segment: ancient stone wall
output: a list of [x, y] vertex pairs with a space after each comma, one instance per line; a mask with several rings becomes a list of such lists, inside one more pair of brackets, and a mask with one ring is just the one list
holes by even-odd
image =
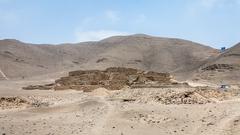
[[[157, 83], [158, 85], [165, 84], [171, 84], [171, 79], [170, 74], [166, 73], [160, 73], [149, 71], [151, 72], [146, 72], [139, 70], [130, 68], [116, 67], [111, 67], [103, 71], [97, 70], [90, 70], [82, 71], [84, 70], [74, 71], [69, 73], [69, 76], [60, 78], [61, 79], [56, 80], [54, 89], [57, 90], [72, 89], [88, 91], [101, 87], [111, 90], [117, 90], [121, 89], [126, 86], [130, 87], [134, 85], [135, 88], [138, 85], [151, 84], [151, 83], [156, 85]], [[150, 85], [145, 85], [148, 86]]]
[[229, 64], [212, 64], [214, 65], [210, 65], [204, 68], [201, 69], [205, 71], [218, 70], [232, 70], [236, 68], [234, 67], [238, 67], [237, 66]]
[[177, 86], [185, 86], [185, 84], [180, 84], [176, 82], [171, 81], [171, 77], [169, 73], [159, 73], [151, 71], [144, 71], [136, 69], [131, 68], [117, 67], [113, 67], [109, 68], [106, 68], [108, 69], [102, 71], [100, 70], [82, 70], [69, 72], [69, 74], [67, 77], [63, 77], [55, 81], [56, 82], [52, 84], [40, 85], [32, 85], [25, 87], [23, 87], [23, 89], [28, 90], [38, 89], [45, 90], [53, 89], [58, 90], [65, 90], [69, 89], [82, 90], [86, 92], [88, 92], [98, 88], [105, 88], [109, 90], [119, 90], [127, 86], [127, 87], [134, 88], [159, 88]]

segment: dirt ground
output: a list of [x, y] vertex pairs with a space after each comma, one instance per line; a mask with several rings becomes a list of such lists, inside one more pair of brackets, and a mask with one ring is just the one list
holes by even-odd
[[[153, 100], [158, 96], [167, 91], [171, 91], [180, 93], [193, 90], [193, 88], [144, 88], [132, 90], [128, 88], [118, 91], [109, 91], [103, 88], [100, 88], [89, 93], [71, 90], [60, 91], [46, 90], [22, 90], [21, 87], [31, 84], [47, 83], [53, 80], [25, 80], [23, 81], [4, 81], [0, 82], [0, 93], [1, 97], [15, 97], [28, 101], [23, 104], [13, 104], [14, 108], [0, 108], [0, 134], [11, 135], [9, 134], [22, 135], [30, 134], [35, 135], [117, 135], [205, 135], [240, 135], [240, 99], [238, 95], [230, 96], [221, 100], [217, 97], [207, 98], [212, 102], [200, 104], [164, 104], [158, 100]], [[4, 100], [2, 104], [9, 101]], [[169, 98], [167, 96], [163, 98]]]

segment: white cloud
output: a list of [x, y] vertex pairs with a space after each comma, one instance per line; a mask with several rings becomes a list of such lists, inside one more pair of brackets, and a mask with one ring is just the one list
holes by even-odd
[[116, 22], [120, 20], [120, 18], [117, 13], [118, 12], [111, 10], [109, 10], [105, 12], [105, 14], [106, 18], [112, 21], [112, 22]]
[[75, 33], [77, 43], [78, 42], [93, 41], [98, 41], [103, 39], [106, 38], [113, 36], [122, 35], [129, 35], [129, 33], [125, 32], [116, 31], [110, 30], [98, 30], [94, 31], [80, 31]]

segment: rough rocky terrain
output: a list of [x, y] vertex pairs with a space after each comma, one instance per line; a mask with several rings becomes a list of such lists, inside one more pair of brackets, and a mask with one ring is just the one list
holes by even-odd
[[26, 100], [19, 97], [1, 97], [0, 100], [0, 108], [4, 110], [5, 109], [9, 109], [21, 107], [29, 105], [30, 103]]

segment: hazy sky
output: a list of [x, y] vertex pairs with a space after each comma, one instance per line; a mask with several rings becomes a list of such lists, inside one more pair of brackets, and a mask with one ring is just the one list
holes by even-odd
[[106, 37], [116, 35], [125, 35], [139, 33], [143, 33], [156, 36], [182, 38], [209, 45], [219, 48], [221, 46], [225, 46], [229, 47], [240, 41], [240, 0], [0, 0], [0, 39], [9, 38], [17, 39], [25, 42], [38, 43], [55, 43], [76, 42], [94, 40], [99, 40]]

